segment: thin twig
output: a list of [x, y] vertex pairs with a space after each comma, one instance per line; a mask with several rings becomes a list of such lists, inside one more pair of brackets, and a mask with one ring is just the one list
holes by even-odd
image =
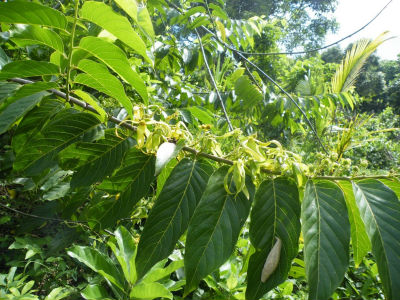
[[196, 28], [195, 30], [199, 41], [199, 46], [200, 46], [205, 65], [210, 77], [213, 86], [217, 95], [217, 97], [221, 105], [223, 112], [223, 113], [228, 124], [229, 130], [229, 131], [233, 131], [233, 127], [229, 117], [226, 110], [225, 105], [221, 96], [219, 92], [218, 87], [215, 80], [208, 63], [201, 37], [198, 32]]

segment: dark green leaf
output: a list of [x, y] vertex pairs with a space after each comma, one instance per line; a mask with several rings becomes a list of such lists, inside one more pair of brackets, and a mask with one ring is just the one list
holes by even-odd
[[38, 4], [33, 2], [23, 1], [12, 1], [10, 2], [0, 2], [0, 22], [7, 23], [31, 24], [36, 25], [42, 25], [56, 28], [64, 30], [66, 29], [68, 23], [66, 17], [60, 12], [49, 7]]
[[53, 82], [48, 82], [38, 81], [40, 82], [35, 82], [30, 84], [26, 84], [19, 88], [8, 101], [15, 101], [13, 100], [18, 99], [35, 94], [42, 91], [53, 89], [58, 87], [57, 83]]
[[382, 281], [386, 299], [397, 299], [400, 294], [400, 260], [399, 256], [400, 242], [400, 204], [399, 200], [394, 192], [381, 182], [377, 180], [369, 179], [356, 182], [353, 182], [354, 195], [356, 200], [370, 240], [372, 245], [372, 252], [377, 262], [380, 277]]
[[44, 92], [40, 92], [35, 94], [27, 96], [11, 103], [0, 113], [0, 134], [1, 134], [8, 130], [18, 119], [24, 115], [33, 108], [37, 104], [41, 101], [43, 97], [49, 93]]
[[196, 207], [203, 193], [212, 170], [210, 166], [204, 163], [187, 159], [183, 159], [174, 169], [167, 180], [162, 191], [150, 213], [145, 226], [138, 246], [137, 267], [139, 277], [142, 277], [154, 264], [170, 255], [177, 241], [186, 230]]
[[54, 64], [48, 62], [40, 61], [28, 60], [23, 61], [17, 61], [11, 62], [5, 65], [2, 69], [0, 73], [0, 80], [10, 79], [16, 77], [30, 77], [48, 75], [58, 75], [60, 71], [58, 66]]
[[[250, 201], [243, 193], [235, 194], [231, 194], [226, 191], [224, 187], [224, 180], [229, 168], [224, 166], [217, 170], [209, 179], [208, 184], [199, 204], [196, 209], [189, 225], [186, 242], [185, 261], [186, 284], [185, 291], [186, 295], [195, 288], [203, 278], [222, 265], [229, 257], [233, 251], [241, 229], [248, 216], [252, 199], [254, 195], [254, 187], [249, 178], [246, 178], [246, 184], [250, 194]], [[234, 191], [233, 180], [231, 177], [228, 182], [231, 190]]]
[[[252, 209], [250, 227], [249, 233], [251, 242], [257, 250], [251, 257], [249, 262], [246, 295], [246, 299], [259, 299], [267, 292], [281, 283], [287, 278], [291, 265], [293, 259], [297, 256], [298, 250], [298, 242], [300, 234], [300, 206], [298, 190], [296, 184], [285, 178], [279, 178], [277, 179], [264, 181], [260, 186], [255, 196], [255, 201]], [[276, 242], [276, 238], [280, 238], [282, 242], [282, 247], [278, 267], [265, 283], [261, 283], [261, 273], [268, 254]]]
[[344, 195], [340, 188], [333, 182], [325, 180], [315, 181], [309, 180], [307, 183], [303, 201], [301, 218], [302, 222], [302, 229], [304, 240], [304, 253], [307, 278], [309, 286], [309, 299], [329, 299], [332, 294], [341, 283], [348, 266], [349, 260], [350, 227]]
[[120, 136], [117, 136], [114, 129], [110, 129], [105, 132], [105, 136], [104, 138], [94, 142], [80, 142], [71, 145], [59, 153], [59, 157], [60, 165], [65, 169], [71, 169], [76, 170], [71, 180], [71, 187], [74, 188], [83, 186], [87, 186], [102, 180], [120, 166], [125, 154], [133, 145], [133, 141], [131, 138], [120, 133]]
[[148, 62], [152, 64], [146, 53], [146, 45], [139, 36], [134, 30], [128, 20], [128, 19], [114, 12], [111, 7], [101, 2], [89, 1], [85, 1], [80, 11], [80, 16], [85, 19], [90, 21], [105, 29], [123, 42], [134, 50], [139, 54], [145, 58]]
[[22, 30], [14, 31], [12, 33], [11, 38], [18, 46], [23, 47], [28, 45], [32, 45], [39, 44], [47, 46], [61, 53], [65, 52], [64, 51], [64, 45], [62, 40], [60, 36], [52, 30], [39, 27], [39, 26], [30, 25]]
[[96, 57], [113, 70], [134, 88], [143, 99], [147, 105], [148, 100], [148, 96], [146, 86], [142, 78], [134, 71], [133, 71], [127, 58], [124, 52], [120, 48], [115, 45], [104, 40], [96, 37], [84, 37], [80, 42], [78, 48], [84, 50], [88, 52], [92, 55]]
[[7, 64], [11, 61], [9, 57], [6, 54], [2, 48], [0, 46], [0, 70], [1, 70], [3, 66]]
[[132, 104], [130, 100], [126, 95], [122, 84], [115, 76], [111, 75], [107, 68], [103, 65], [90, 60], [84, 59], [79, 62], [78, 68], [82, 70], [86, 74], [79, 74], [74, 78], [74, 82], [82, 84], [95, 89], [119, 101], [128, 112], [131, 117], [132, 115]]
[[17, 171], [24, 171], [28, 175], [38, 174], [47, 168], [55, 164], [55, 158], [58, 153], [72, 143], [78, 140], [82, 135], [91, 131], [100, 124], [100, 120], [91, 114], [87, 113], [77, 113], [77, 111], [71, 109], [62, 112], [57, 115], [55, 119], [48, 123], [46, 125], [32, 140], [28, 141], [24, 148], [17, 156], [14, 165], [14, 169]]
[[371, 244], [368, 238], [367, 234], [366, 229], [360, 215], [356, 202], [354, 195], [353, 188], [351, 182], [346, 181], [342, 181], [338, 183], [344, 193], [347, 206], [351, 228], [351, 236], [354, 260], [356, 267], [360, 264], [365, 256], [371, 249]]
[[132, 148], [126, 155], [122, 167], [110, 178], [104, 181], [98, 188], [113, 193], [118, 193], [118, 199], [107, 200], [98, 204], [92, 208], [92, 213], [89, 212], [89, 217], [94, 219], [94, 221], [104, 227], [112, 226], [118, 220], [124, 218], [129, 217], [134, 208], [135, 204], [148, 193], [150, 186], [154, 179], [154, 156], [149, 156], [144, 154], [139, 150]]

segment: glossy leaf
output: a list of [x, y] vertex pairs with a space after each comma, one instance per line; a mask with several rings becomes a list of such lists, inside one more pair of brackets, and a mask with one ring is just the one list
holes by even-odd
[[168, 277], [174, 272], [179, 269], [184, 267], [184, 260], [181, 260], [173, 261], [166, 266], [165, 265], [167, 261], [167, 259], [165, 259], [155, 265], [151, 270], [147, 272], [143, 279], [140, 281], [145, 282], [153, 282], [161, 280]]
[[84, 37], [80, 42], [78, 48], [86, 51], [100, 60], [110, 68], [113, 70], [134, 88], [142, 98], [147, 105], [148, 100], [148, 96], [146, 86], [142, 78], [134, 71], [133, 71], [127, 58], [125, 54], [119, 47], [100, 38], [94, 37]]
[[74, 246], [67, 251], [67, 254], [81, 262], [94, 271], [98, 273], [106, 278], [106, 280], [114, 285], [123, 291], [124, 291], [124, 278], [120, 272], [113, 263], [109, 257], [103, 254], [96, 249], [90, 247], [80, 246]]
[[85, 113], [77, 113], [75, 110], [71, 109], [59, 113], [55, 119], [48, 123], [46, 125], [32, 140], [28, 141], [23, 150], [18, 154], [14, 163], [14, 169], [17, 171], [23, 171], [28, 175], [38, 174], [47, 168], [55, 164], [55, 158], [58, 153], [72, 143], [76, 141], [84, 134], [91, 131], [100, 124], [100, 120], [91, 114]]
[[[256, 252], [250, 258], [247, 274], [248, 276], [246, 294], [246, 299], [259, 299], [267, 292], [281, 283], [287, 278], [291, 265], [293, 259], [297, 256], [298, 250], [298, 242], [300, 234], [300, 206], [298, 190], [296, 184], [288, 179], [283, 177], [272, 180], [264, 181], [260, 186], [255, 196], [254, 204], [252, 209], [249, 234], [252, 245], [256, 248]], [[261, 283], [261, 273], [268, 254], [276, 242], [276, 237], [282, 240], [282, 246], [279, 263], [277, 268], [265, 283]]]
[[92, 95], [88, 93], [81, 90], [73, 90], [72, 93], [73, 93], [80, 98], [85, 102], [92, 106], [99, 114], [100, 118], [102, 122], [107, 122], [108, 116], [106, 112], [104, 110], [97, 102]]
[[302, 212], [301, 216], [304, 241], [304, 258], [306, 269], [307, 279], [309, 286], [309, 299], [329, 299], [332, 294], [341, 283], [348, 266], [349, 258], [350, 227], [344, 195], [340, 188], [335, 183], [326, 180], [316, 181], [308, 180], [306, 187], [304, 197], [302, 204]]
[[85, 19], [105, 29], [134, 50], [152, 64], [146, 53], [146, 45], [139, 36], [134, 30], [128, 20], [128, 19], [114, 12], [111, 7], [101, 2], [89, 1], [85, 1], [80, 11], [80, 16]]
[[372, 245], [372, 251], [377, 263], [380, 277], [382, 281], [386, 299], [396, 299], [400, 293], [400, 261], [399, 257], [400, 239], [400, 204], [399, 200], [394, 192], [381, 182], [377, 180], [370, 179], [353, 182], [354, 195], [356, 200], [370, 240]]
[[106, 289], [100, 285], [96, 284], [88, 284], [81, 292], [81, 294], [84, 299], [91, 300], [108, 300], [111, 298], [108, 298], [108, 293]]
[[358, 267], [362, 260], [365, 256], [371, 249], [371, 244], [368, 237], [365, 226], [361, 218], [360, 213], [358, 209], [354, 195], [353, 188], [351, 182], [345, 181], [340, 181], [339, 185], [344, 193], [348, 211], [351, 228], [351, 236], [354, 260], [356, 266]]
[[53, 82], [45, 82], [40, 81], [32, 83], [23, 85], [12, 95], [8, 101], [12, 101], [38, 93], [47, 90], [54, 89], [58, 87], [57, 83]]
[[392, 178], [388, 179], [380, 179], [380, 181], [390, 188], [397, 196], [399, 200], [400, 198], [400, 180], [396, 178]]
[[136, 1], [128, 0], [115, 0], [115, 1], [119, 7], [123, 9], [136, 23], [137, 21], [137, 17], [138, 9]]
[[105, 132], [105, 138], [94, 142], [81, 142], [70, 145], [59, 154], [60, 165], [65, 169], [69, 169], [76, 170], [70, 182], [72, 188], [91, 185], [102, 180], [120, 166], [125, 154], [133, 145], [133, 141], [130, 137], [120, 134], [118, 137], [114, 129], [110, 129]]
[[118, 195], [118, 199], [107, 200], [96, 205], [91, 209], [92, 213], [89, 212], [89, 217], [95, 219], [94, 221], [104, 227], [112, 226], [118, 220], [124, 218], [129, 217], [134, 208], [135, 204], [148, 193], [150, 186], [154, 179], [154, 157], [146, 155], [139, 150], [132, 148], [126, 155], [122, 167], [111, 177], [103, 181], [98, 188]]
[[116, 77], [112, 75], [105, 66], [99, 63], [86, 59], [79, 61], [78, 68], [86, 74], [79, 74], [74, 78], [74, 82], [82, 84], [95, 89], [119, 101], [132, 117], [132, 104], [129, 98], [126, 96], [124, 88], [122, 84]]
[[38, 4], [33, 2], [23, 1], [12, 1], [10, 2], [0, 2], [0, 22], [5, 23], [31, 24], [36, 25], [42, 25], [56, 28], [64, 30], [66, 29], [68, 23], [66, 17], [60, 12], [49, 7]]
[[11, 62], [10, 58], [9, 58], [1, 47], [0, 48], [0, 69], [1, 71], [2, 67], [10, 62]]
[[23, 61], [16, 61], [5, 64], [0, 73], [0, 80], [10, 79], [16, 77], [30, 77], [48, 75], [59, 75], [59, 68], [57, 65], [42, 61], [27, 60]]
[[0, 134], [1, 134], [8, 130], [15, 122], [38, 104], [42, 100], [44, 96], [49, 94], [45, 92], [38, 92], [40, 93], [33, 94], [17, 100], [8, 105], [0, 114]]
[[137, 266], [139, 277], [143, 276], [154, 264], [170, 255], [174, 248], [178, 240], [186, 230], [196, 207], [203, 193], [212, 170], [210, 166], [204, 163], [187, 159], [183, 159], [173, 170], [166, 182], [163, 189], [155, 203], [146, 222], [138, 247]]
[[21, 30], [17, 31], [13, 31], [11, 38], [18, 46], [23, 47], [28, 45], [32, 45], [39, 44], [47, 46], [61, 53], [65, 52], [64, 51], [64, 45], [62, 40], [60, 36], [55, 32], [49, 29], [38, 27], [40, 26], [31, 25]]
[[186, 279], [185, 296], [196, 287], [203, 278], [222, 265], [229, 257], [233, 251], [241, 229], [248, 216], [252, 199], [254, 195], [254, 187], [248, 177], [246, 183], [248, 189], [250, 193], [250, 200], [241, 192], [236, 195], [232, 177], [229, 180], [229, 187], [233, 194], [228, 193], [225, 189], [224, 184], [224, 179], [228, 171], [229, 167], [224, 166], [219, 169], [210, 177], [205, 191], [197, 207], [189, 225], [186, 242], [185, 261], [185, 269]]
[[144, 283], [140, 283], [132, 288], [130, 294], [130, 298], [133, 299], [145, 299], [164, 298], [173, 299], [173, 296], [171, 292], [165, 287], [160, 283], [156, 282], [146, 283], [142, 282]]

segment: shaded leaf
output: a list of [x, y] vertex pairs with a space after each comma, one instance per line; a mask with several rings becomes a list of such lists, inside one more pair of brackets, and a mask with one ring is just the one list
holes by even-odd
[[[246, 299], [259, 299], [267, 292], [281, 283], [287, 278], [293, 260], [296, 256], [298, 252], [298, 242], [300, 234], [300, 206], [298, 190], [296, 184], [292, 181], [286, 178], [281, 177], [274, 180], [267, 180], [262, 183], [256, 193], [253, 207], [251, 212], [250, 231], [249, 229], [250, 240], [256, 249], [256, 251], [250, 258], [247, 275], [248, 274], [246, 294]], [[278, 267], [268, 280], [264, 283], [261, 282], [261, 275], [264, 264], [268, 255], [276, 241], [278, 237], [282, 242], [282, 247]]]
[[212, 169], [208, 164], [188, 159], [183, 159], [173, 170], [167, 180], [162, 191], [155, 203], [146, 222], [138, 247], [137, 266], [139, 277], [141, 277], [157, 262], [169, 256], [178, 240], [186, 230], [196, 207], [200, 200], [205, 188]]
[[257, 103], [261, 102], [263, 100], [263, 96], [260, 92], [257, 87], [253, 85], [248, 76], [240, 76], [235, 83], [235, 93], [237, 94], [238, 98], [244, 100], [242, 105], [246, 108], [248, 108], [252, 106]]
[[325, 180], [316, 181], [308, 180], [306, 187], [304, 197], [302, 204], [302, 212], [301, 216], [304, 241], [304, 253], [307, 278], [309, 286], [309, 299], [329, 299], [332, 294], [342, 281], [349, 262], [349, 254], [350, 226], [348, 218], [346, 204], [343, 193], [335, 183]]
[[194, 213], [189, 225], [186, 242], [185, 263], [186, 284], [185, 291], [185, 296], [194, 289], [203, 278], [222, 265], [229, 257], [233, 251], [241, 229], [248, 216], [252, 199], [254, 195], [254, 187], [249, 178], [246, 178], [246, 184], [250, 194], [250, 200], [241, 192], [236, 195], [232, 177], [229, 180], [229, 187], [233, 194], [228, 193], [225, 189], [224, 184], [224, 179], [230, 167], [224, 166], [219, 169], [210, 177], [205, 191]]
[[56, 65], [48, 62], [40, 61], [28, 60], [23, 61], [17, 61], [11, 62], [3, 66], [3, 67], [0, 73], [0, 80], [10, 79], [16, 77], [30, 77], [48, 75], [59, 75], [59, 67]]
[[394, 192], [381, 182], [377, 180], [370, 179], [353, 182], [354, 195], [367, 231], [367, 233], [372, 245], [372, 251], [377, 263], [380, 277], [382, 281], [386, 299], [396, 299], [400, 293], [400, 261], [398, 252], [400, 247], [400, 204], [399, 200]]
[[35, 94], [27, 96], [9, 104], [0, 114], [0, 134], [1, 134], [8, 130], [18, 119], [24, 115], [33, 108], [37, 104], [41, 101], [43, 97], [49, 93], [44, 92], [40, 92]]

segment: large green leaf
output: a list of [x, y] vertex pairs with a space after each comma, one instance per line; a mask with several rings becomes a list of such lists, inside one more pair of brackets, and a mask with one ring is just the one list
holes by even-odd
[[[226, 191], [224, 185], [224, 179], [227, 174], [229, 167], [225, 166], [219, 169], [210, 177], [205, 191], [194, 213], [189, 225], [186, 242], [185, 261], [186, 284], [185, 291], [186, 295], [195, 288], [201, 280], [203, 278], [222, 265], [229, 257], [233, 251], [241, 229], [248, 216], [251, 204], [254, 194], [254, 187], [248, 177], [246, 184], [250, 194], [250, 201], [242, 192], [230, 194]], [[228, 181], [231, 192], [235, 190], [232, 177]]]
[[61, 53], [65, 52], [64, 51], [64, 46], [63, 42], [61, 38], [58, 34], [53, 31], [49, 29], [41, 28], [40, 26], [30, 25], [22, 30], [14, 31], [12, 33], [11, 38], [18, 46], [23, 47], [29, 45], [39, 44], [47, 46]]
[[61, 167], [65, 169], [71, 169], [76, 170], [70, 182], [72, 188], [91, 185], [102, 180], [120, 166], [126, 152], [132, 147], [134, 142], [129, 136], [124, 136], [121, 132], [118, 137], [114, 129], [108, 129], [105, 133], [105, 137], [97, 141], [91, 142], [84, 142], [74, 143], [59, 153], [59, 159]]
[[108, 293], [106, 289], [100, 285], [96, 284], [88, 284], [81, 292], [81, 294], [84, 299], [91, 300], [108, 300], [112, 298], [108, 298]]
[[164, 298], [173, 299], [173, 296], [171, 292], [165, 287], [160, 283], [156, 282], [147, 283], [143, 282], [142, 282], [132, 288], [130, 294], [130, 298], [133, 299], [143, 299], [143, 300], [147, 299]]
[[248, 108], [258, 103], [263, 100], [263, 96], [260, 92], [257, 87], [253, 85], [249, 78], [246, 76], [241, 76], [235, 83], [235, 93], [237, 94], [238, 98], [243, 100], [243, 107]]
[[0, 80], [0, 106], [4, 101], [6, 99], [15, 93], [21, 86], [21, 85], [15, 83], [5, 82], [1, 82]]
[[53, 82], [47, 82], [40, 81], [32, 83], [23, 85], [16, 91], [8, 101], [12, 101], [38, 93], [47, 90], [54, 89], [58, 87], [57, 83]]
[[354, 195], [353, 188], [351, 182], [347, 181], [340, 181], [339, 185], [344, 193], [347, 206], [351, 228], [351, 236], [353, 252], [354, 260], [357, 267], [362, 261], [365, 256], [371, 249], [371, 244], [368, 237], [364, 224], [361, 218], [360, 213], [358, 209]]
[[19, 124], [15, 133], [12, 140], [12, 146], [15, 153], [17, 154], [23, 150], [25, 144], [32, 139], [34, 135], [40, 131], [45, 123], [49, 121], [55, 114], [59, 112], [64, 108], [64, 104], [60, 101], [54, 100], [48, 100], [46, 99], [41, 102], [39, 106], [30, 111], [22, 120]]
[[88, 267], [101, 275], [110, 283], [114, 285], [123, 291], [125, 291], [125, 287], [123, 275], [121, 273], [115, 266], [110, 258], [97, 250], [93, 248], [82, 246], [74, 246], [67, 251], [68, 255], [74, 258], [83, 263]]
[[124, 227], [120, 226], [114, 233], [118, 246], [117, 248], [113, 243], [109, 242], [109, 246], [110, 246], [122, 269], [124, 273], [125, 278], [130, 284], [134, 284], [137, 280], [137, 276], [135, 264], [136, 250], [136, 245], [133, 237], [129, 231]]
[[380, 179], [380, 181], [393, 190], [393, 191], [397, 196], [400, 200], [400, 180], [396, 178], [391, 178], [389, 179]]
[[349, 260], [350, 227], [344, 195], [340, 188], [335, 183], [325, 180], [316, 181], [310, 180], [307, 183], [303, 201], [301, 218], [304, 241], [304, 251], [307, 279], [309, 286], [309, 299], [329, 299], [332, 294], [341, 283], [348, 266]]
[[124, 88], [121, 82], [114, 76], [108, 71], [107, 67], [99, 63], [86, 59], [79, 61], [78, 68], [86, 74], [79, 74], [74, 78], [74, 82], [82, 84], [95, 89], [119, 101], [127, 111], [130, 116], [132, 116], [132, 104], [129, 98], [126, 96]]
[[11, 61], [9, 57], [6, 54], [2, 48], [0, 46], [0, 71], [4, 65], [7, 64]]
[[136, 1], [124, 0], [115, 0], [115, 1], [118, 5], [120, 7], [136, 22], [137, 22], [137, 17], [138, 9]]
[[0, 134], [1, 134], [8, 130], [18, 119], [24, 115], [33, 108], [35, 107], [35, 105], [41, 101], [43, 97], [49, 93], [44, 92], [40, 92], [25, 97], [13, 102], [6, 107], [0, 114]]
[[[264, 181], [260, 186], [255, 196], [255, 202], [252, 209], [250, 227], [249, 233], [251, 242], [257, 250], [251, 257], [249, 262], [246, 295], [246, 299], [258, 299], [270, 290], [285, 280], [291, 267], [291, 263], [298, 253], [298, 242], [300, 234], [300, 206], [298, 189], [295, 183], [285, 178], [279, 178], [277, 179]], [[261, 282], [261, 273], [268, 254], [275, 243], [277, 237], [282, 241], [282, 246], [279, 263], [274, 273], [272, 273], [265, 283]]]
[[0, 2], [0, 22], [7, 23], [16, 23], [23, 24], [42, 25], [57, 28], [64, 30], [66, 29], [68, 23], [66, 17], [60, 12], [49, 7], [38, 4], [33, 2], [23, 1], [12, 1], [10, 2]]
[[128, 60], [125, 54], [119, 47], [100, 38], [94, 37], [84, 37], [80, 42], [78, 49], [84, 50], [88, 52], [92, 55], [96, 57], [113, 70], [134, 88], [136, 89], [139, 94], [147, 104], [148, 98], [146, 86], [142, 78], [132, 69]]
[[186, 230], [196, 207], [200, 200], [212, 171], [212, 169], [208, 164], [188, 159], [183, 159], [173, 170], [166, 182], [163, 189], [155, 203], [146, 222], [138, 247], [138, 255], [136, 260], [138, 272], [138, 276], [141, 277], [156, 263], [169, 256], [173, 250], [176, 243], [181, 236]]
[[145, 6], [142, 6], [138, 8], [137, 22], [140, 28], [147, 37], [152, 41], [154, 40], [155, 36], [155, 34], [151, 19], [151, 18], [147, 9]]
[[129, 217], [134, 208], [135, 204], [148, 193], [151, 184], [154, 180], [154, 156], [149, 156], [144, 154], [139, 150], [132, 147], [125, 157], [122, 167], [110, 178], [105, 180], [98, 188], [118, 195], [117, 199], [107, 200], [99, 203], [90, 209], [88, 216], [103, 227], [108, 227], [114, 225], [117, 220], [124, 218]]
[[100, 120], [93, 115], [88, 113], [79, 113], [75, 110], [69, 109], [58, 114], [55, 119], [46, 124], [46, 126], [27, 143], [24, 148], [17, 156], [13, 166], [16, 171], [22, 171], [24, 170], [27, 175], [32, 175], [40, 173], [45, 169], [55, 164], [55, 158], [58, 153], [72, 143], [78, 140], [82, 135], [91, 131], [100, 124]]
[[382, 281], [386, 299], [397, 299], [400, 294], [400, 259], [399, 255], [400, 243], [400, 204], [399, 200], [394, 192], [381, 182], [377, 180], [370, 179], [353, 182], [353, 186], [355, 197], [370, 240], [372, 245], [372, 251], [377, 263], [380, 276]]
[[0, 80], [4, 80], [16, 77], [30, 77], [48, 75], [58, 75], [60, 71], [58, 66], [54, 64], [47, 62], [41, 61], [27, 60], [22, 61], [16, 61], [5, 64], [0, 73]]
[[89, 1], [85, 1], [80, 11], [80, 16], [85, 19], [105, 29], [145, 58], [151, 65], [152, 63], [146, 53], [146, 45], [132, 27], [127, 18], [124, 17], [114, 12], [111, 7], [101, 2]]

